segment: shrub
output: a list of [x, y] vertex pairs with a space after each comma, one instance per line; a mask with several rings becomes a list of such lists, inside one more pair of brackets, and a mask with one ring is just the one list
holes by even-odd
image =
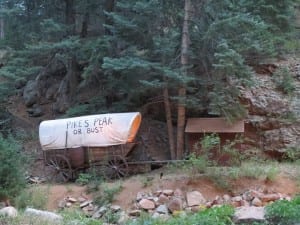
[[22, 154], [20, 145], [17, 142], [11, 135], [6, 138], [0, 135], [0, 197], [8, 197], [10, 198], [16, 196], [25, 186], [24, 165], [24, 161], [25, 157]]
[[203, 225], [231, 225], [233, 224], [232, 219], [231, 219], [234, 212], [233, 208], [229, 206], [220, 206], [222, 207], [218, 207], [209, 209], [205, 209], [205, 210], [195, 214], [189, 214], [185, 216], [184, 214], [179, 214], [179, 216], [171, 218], [167, 220], [163, 220], [155, 219], [151, 218], [151, 216], [142, 214], [142, 216], [136, 220], [129, 221], [128, 225], [138, 225], [142, 224], [146, 225], [188, 225], [192, 224]]
[[288, 69], [289, 68], [284, 67], [283, 68], [279, 68], [275, 73], [274, 72], [273, 79], [278, 89], [282, 91], [283, 93], [288, 95], [292, 95], [295, 90], [295, 87], [294, 80], [291, 74]]
[[49, 191], [47, 187], [41, 188], [43, 187], [33, 186], [30, 189], [22, 190], [19, 194], [15, 199], [15, 203], [16, 207], [20, 209], [24, 209], [27, 207], [31, 207], [37, 209], [45, 209], [46, 204], [48, 200], [48, 193]]
[[106, 205], [112, 203], [116, 194], [120, 192], [122, 190], [122, 186], [121, 183], [119, 183], [112, 186], [104, 185], [102, 185], [100, 193], [97, 193], [97, 194], [94, 198], [95, 203], [99, 205]]
[[289, 225], [296, 224], [300, 223], [300, 214], [299, 216], [300, 208], [300, 196], [296, 196], [293, 200], [289, 201], [285, 200], [277, 201], [270, 205], [266, 207], [266, 218], [268, 221], [270, 225]]

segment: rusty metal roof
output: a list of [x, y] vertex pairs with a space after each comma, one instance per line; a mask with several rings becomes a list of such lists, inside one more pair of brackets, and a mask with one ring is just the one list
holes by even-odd
[[244, 122], [243, 120], [237, 121], [231, 124], [227, 122], [225, 118], [189, 118], [186, 125], [185, 132], [188, 133], [243, 133], [244, 131]]

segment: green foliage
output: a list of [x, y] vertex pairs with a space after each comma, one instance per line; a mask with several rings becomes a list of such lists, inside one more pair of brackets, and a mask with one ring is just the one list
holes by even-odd
[[[102, 224], [102, 221], [100, 220], [87, 217], [86, 214], [81, 210], [67, 209], [62, 212], [63, 220], [63, 225], [75, 225], [73, 224], [80, 225], [97, 225]], [[33, 225], [35, 225], [34, 223]], [[37, 223], [36, 225], [38, 225]]]
[[11, 135], [6, 138], [0, 135], [0, 196], [15, 197], [25, 186], [25, 176], [24, 174], [25, 170], [24, 157], [22, 154], [20, 146], [17, 142]]
[[29, 207], [37, 209], [41, 209], [41, 210], [45, 209], [46, 204], [48, 200], [48, 188], [39, 187], [31, 186], [33, 187], [29, 187], [25, 190], [22, 190], [14, 200], [15, 204], [15, 206], [19, 209], [24, 209], [27, 207]]
[[300, 197], [296, 196], [293, 200], [289, 201], [285, 200], [277, 201], [266, 207], [266, 218], [268, 222], [268, 224], [273, 225], [291, 225], [296, 224], [300, 222], [299, 209], [300, 211]]
[[143, 215], [139, 218], [136, 220], [132, 220], [128, 222], [128, 225], [183, 225], [188, 225], [192, 224], [203, 225], [232, 225], [233, 223], [231, 218], [233, 214], [234, 210], [232, 207], [228, 206], [220, 206], [222, 207], [218, 207], [210, 209], [205, 209], [205, 210], [198, 213], [184, 216], [185, 215], [171, 218], [167, 220], [154, 219], [148, 215]]
[[[243, 139], [237, 136], [233, 141], [226, 140], [226, 142], [221, 145], [221, 141], [219, 136], [218, 135], [213, 133], [214, 134], [205, 134], [204, 137], [194, 144], [193, 149], [193, 151], [197, 152], [197, 154], [200, 154], [203, 159], [209, 163], [206, 164], [215, 165], [222, 165], [222, 163], [233, 166], [234, 165], [240, 165], [242, 156], [238, 149], [236, 149], [236, 145], [242, 143]], [[222, 159], [224, 157], [226, 158], [226, 162], [223, 162]]]
[[94, 178], [95, 177], [91, 174], [87, 173], [80, 173], [78, 177], [75, 182], [81, 185], [86, 185], [91, 182]]
[[104, 184], [102, 185], [99, 193], [98, 192], [94, 198], [95, 203], [101, 205], [106, 205], [112, 203], [113, 199], [114, 201], [115, 194], [119, 193], [122, 189], [122, 187], [121, 183], [117, 183], [119, 184], [115, 184], [112, 186], [106, 185]]
[[288, 95], [290, 96], [294, 93], [295, 89], [294, 79], [293, 78], [287, 67], [283, 67], [278, 69], [277, 69], [275, 73], [273, 75], [273, 79], [278, 89], [282, 91], [283, 93]]
[[300, 148], [298, 147], [291, 147], [287, 149], [286, 150], [284, 156], [284, 158], [285, 160], [294, 162], [300, 160]]

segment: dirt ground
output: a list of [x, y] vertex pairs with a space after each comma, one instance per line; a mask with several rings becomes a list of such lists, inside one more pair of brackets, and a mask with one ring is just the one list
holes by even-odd
[[[274, 181], [266, 181], [262, 179], [253, 179], [241, 178], [235, 181], [230, 182], [230, 189], [225, 189], [220, 187], [211, 180], [202, 176], [197, 177], [197, 178], [178, 173], [164, 174], [162, 178], [160, 178], [161, 171], [165, 171], [162, 169], [145, 174], [133, 176], [121, 181], [122, 190], [115, 196], [113, 204], [121, 205], [122, 209], [128, 210], [133, 207], [138, 192], [142, 192], [147, 193], [165, 189], [180, 189], [184, 192], [197, 190], [202, 193], [207, 200], [212, 200], [219, 196], [223, 196], [224, 194], [228, 194], [234, 196], [241, 194], [250, 189], [261, 190], [268, 193], [272, 193], [274, 192], [279, 193], [293, 197], [295, 195], [300, 193], [299, 181], [290, 177], [285, 174], [278, 175]], [[53, 211], [57, 210], [59, 201], [69, 196], [77, 198], [81, 196], [89, 199], [93, 199], [93, 196], [98, 193], [93, 193], [87, 194], [86, 186], [80, 186], [74, 183], [69, 183], [64, 185], [52, 185], [48, 186], [49, 194], [46, 209]], [[108, 185], [112, 185], [115, 183], [108, 183]]]

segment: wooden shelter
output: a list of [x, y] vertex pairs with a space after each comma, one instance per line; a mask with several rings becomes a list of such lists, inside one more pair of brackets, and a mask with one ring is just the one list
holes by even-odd
[[210, 134], [214, 133], [220, 136], [221, 145], [225, 143], [227, 140], [231, 141], [235, 139], [236, 135], [239, 134], [244, 133], [244, 122], [243, 120], [237, 121], [233, 123], [232, 124], [227, 122], [225, 118], [188, 118], [186, 126], [185, 131], [187, 139], [187, 146], [190, 153], [195, 151], [194, 147], [193, 146], [203, 138], [205, 134]]

